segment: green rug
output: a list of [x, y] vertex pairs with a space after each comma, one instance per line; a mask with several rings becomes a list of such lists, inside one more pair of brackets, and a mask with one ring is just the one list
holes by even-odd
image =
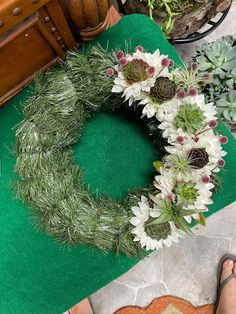
[[[1, 163], [0, 194], [0, 314], [13, 314], [17, 313], [28, 314], [59, 314], [122, 274], [135, 264], [138, 260], [132, 260], [122, 255], [118, 257], [111, 254], [105, 255], [99, 251], [90, 247], [82, 246], [69, 248], [58, 243], [51, 237], [43, 233], [34, 226], [30, 209], [23, 205], [16, 199], [13, 184], [17, 177], [13, 170], [15, 162], [14, 150], [15, 132], [14, 126], [21, 121], [21, 108], [26, 99], [32, 95], [33, 87], [23, 91], [9, 103], [0, 110], [0, 159]], [[78, 163], [83, 167], [86, 183], [95, 191], [109, 195], [115, 199], [121, 199], [129, 189], [148, 185], [152, 178], [152, 163], [156, 158], [154, 148], [149, 139], [143, 132], [143, 128], [130, 118], [119, 114], [98, 113], [86, 124], [80, 144], [74, 147]], [[157, 48], [180, 64], [182, 64], [174, 49], [163, 37], [158, 27], [146, 17], [138, 15], [124, 17], [118, 24], [101, 35], [94, 43], [99, 42], [104, 48], [109, 40], [109, 49], [116, 48], [124, 48], [126, 40], [130, 41], [133, 47], [142, 44], [148, 51], [153, 51]], [[232, 136], [222, 124], [220, 128], [229, 138], [229, 143], [224, 147], [229, 153], [226, 159], [226, 167], [222, 176], [225, 182], [222, 192], [214, 197], [215, 203], [210, 208], [209, 215], [227, 205], [236, 199], [235, 169], [236, 151], [236, 143]]]

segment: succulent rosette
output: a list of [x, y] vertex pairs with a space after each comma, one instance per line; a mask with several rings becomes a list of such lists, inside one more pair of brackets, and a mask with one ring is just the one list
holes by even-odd
[[210, 178], [205, 176], [192, 176], [188, 181], [186, 178], [178, 179], [172, 169], [164, 168], [160, 168], [160, 174], [155, 177], [154, 185], [160, 193], [160, 195], [163, 199], [167, 198], [175, 204], [182, 207], [183, 209], [197, 211], [191, 214], [184, 217], [187, 221], [187, 222], [191, 222], [191, 217], [199, 220], [199, 215], [197, 212], [203, 212], [208, 211], [207, 205], [213, 204], [212, 198], [212, 190], [215, 186], [210, 182]]
[[132, 207], [132, 211], [135, 216], [131, 218], [130, 222], [134, 227], [131, 232], [135, 236], [134, 239], [135, 242], [140, 242], [141, 246], [146, 248], [147, 251], [152, 250], [158, 250], [164, 246], [170, 247], [173, 242], [178, 242], [178, 238], [184, 235], [178, 230], [173, 222], [169, 221], [165, 223], [157, 224], [152, 224], [152, 222], [156, 220], [154, 219], [161, 216], [161, 210], [157, 206], [151, 207], [147, 198], [142, 196], [140, 201], [137, 206]]
[[122, 93], [122, 97], [124, 97], [125, 101], [129, 101], [129, 105], [131, 106], [133, 102], [142, 99], [142, 93], [149, 93], [152, 86], [154, 86], [157, 77], [161, 75], [164, 76], [168, 76], [169, 72], [168, 64], [169, 60], [163, 55], [161, 55], [158, 49], [152, 54], [142, 52], [142, 49], [137, 49], [135, 53], [129, 54], [124, 55], [121, 51], [118, 55], [119, 60], [120, 64], [116, 66], [115, 71], [116, 69], [117, 75], [114, 81], [114, 85], [111, 92], [118, 93]]
[[221, 147], [228, 141], [227, 137], [218, 135], [214, 130], [217, 125], [217, 112], [214, 103], [207, 103], [204, 94], [200, 94], [207, 82], [212, 79], [209, 73], [199, 73], [197, 64], [193, 63], [186, 67], [169, 72], [169, 68], [173, 67], [174, 63], [165, 56], [160, 55], [159, 49], [154, 54], [146, 53], [139, 49], [135, 53], [124, 56], [122, 52], [118, 52], [119, 64], [115, 69], [117, 73], [112, 91], [116, 93], [123, 93], [122, 97], [131, 104], [136, 101], [139, 106], [143, 106], [142, 114], [150, 120], [148, 127], [153, 137], [161, 133], [162, 137], [167, 140], [168, 145], [164, 147], [167, 153], [162, 161], [156, 161], [154, 165], [159, 174], [155, 176], [154, 186], [150, 195], [142, 196], [138, 206], [132, 206], [132, 216], [129, 223], [134, 227], [130, 232], [135, 236], [133, 241], [140, 242], [141, 247], [147, 250], [158, 250], [164, 245], [169, 246], [185, 233], [192, 234], [190, 224], [193, 218], [203, 224], [205, 223], [203, 212], [209, 211], [207, 206], [213, 203], [212, 196], [216, 184], [220, 184], [216, 175], [225, 164], [223, 157], [227, 154]]
[[172, 169], [175, 173], [178, 179], [184, 180], [188, 180], [194, 177], [200, 177], [206, 175], [211, 175], [211, 172], [219, 172], [221, 164], [222, 159], [227, 153], [223, 150], [222, 146], [221, 137], [214, 134], [214, 130], [210, 129], [200, 134], [195, 138], [186, 138], [183, 143], [176, 142], [174, 145], [168, 146], [164, 149], [170, 154], [166, 156], [165, 161], [166, 166]]
[[180, 133], [185, 135], [187, 137], [195, 137], [198, 133], [202, 133], [206, 129], [208, 128], [208, 124], [210, 121], [215, 119], [216, 114], [216, 110], [214, 104], [210, 103], [206, 104], [205, 101], [204, 95], [197, 95], [194, 97], [189, 96], [182, 99], [174, 99], [164, 104], [160, 111], [161, 112], [157, 111], [156, 118], [162, 123], [158, 126], [163, 132], [163, 137], [168, 139], [169, 144], [170, 143], [174, 142]]
[[161, 76], [156, 79], [154, 86], [151, 89], [149, 94], [145, 96], [145, 97], [140, 103], [140, 105], [144, 105], [143, 111], [143, 115], [148, 117], [149, 118], [153, 117], [159, 110], [163, 110], [165, 106], [164, 107], [165, 102], [171, 100], [175, 97], [177, 88], [175, 83], [174, 82], [171, 78], [172, 77], [165, 77]]

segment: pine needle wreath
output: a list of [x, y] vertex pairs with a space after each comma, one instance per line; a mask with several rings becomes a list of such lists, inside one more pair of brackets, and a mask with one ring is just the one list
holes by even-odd
[[[171, 245], [170, 232], [177, 233], [176, 228], [190, 233], [190, 229], [184, 217], [198, 215], [199, 221], [204, 219], [200, 211], [184, 209], [196, 195], [195, 183], [181, 184], [176, 189], [183, 200], [178, 201], [175, 194], [166, 195], [166, 200], [158, 198], [162, 191], [161, 183], [157, 177], [154, 186], [146, 189], [131, 191], [123, 201], [119, 203], [105, 197], [99, 197], [93, 194], [84, 184], [80, 168], [76, 164], [71, 145], [79, 141], [84, 123], [96, 112], [102, 110], [108, 110], [113, 111], [122, 106], [133, 105], [138, 113], [140, 107], [138, 103], [141, 99], [135, 98], [130, 91], [124, 90], [125, 104], [121, 100], [122, 74], [119, 79], [120, 67], [129, 79], [124, 83], [132, 86], [140, 81], [153, 81], [152, 76], [155, 69], [148, 66], [147, 62], [139, 59], [128, 61], [123, 52], [109, 53], [100, 47], [92, 47], [86, 54], [79, 52], [70, 52], [66, 60], [60, 64], [60, 68], [49, 71], [43, 76], [35, 77], [35, 94], [24, 107], [24, 119], [19, 126], [16, 133], [17, 143], [16, 148], [17, 160], [15, 169], [20, 175], [18, 190], [19, 197], [37, 213], [39, 224], [44, 230], [64, 243], [71, 244], [90, 244], [106, 252], [111, 251], [122, 252], [129, 256], [139, 256], [145, 253], [145, 249], [157, 249], [165, 240], [167, 245]], [[149, 98], [144, 98], [140, 104], [144, 104], [143, 114], [148, 117], [144, 120], [150, 133], [160, 147], [160, 130], [162, 126], [150, 111], [156, 110], [161, 103], [172, 99], [175, 95], [179, 98], [186, 96], [185, 86], [182, 79], [184, 76], [173, 75], [172, 79], [164, 78], [154, 81], [153, 88]], [[153, 164], [162, 176], [164, 172], [168, 172], [167, 177], [173, 180], [173, 175], [168, 171], [172, 167], [176, 172], [179, 168], [189, 174], [191, 166], [203, 168], [208, 162], [208, 154], [201, 148], [193, 148], [185, 159], [174, 152], [175, 156], [170, 156], [161, 162]], [[180, 124], [187, 129], [190, 117], [195, 123], [196, 130], [202, 127], [203, 122], [202, 113], [196, 105], [192, 104], [182, 111], [176, 116]], [[154, 239], [158, 245], [148, 244], [137, 236], [137, 230]], [[163, 69], [167, 66], [173, 66], [167, 58], [163, 58], [160, 65]], [[133, 214], [142, 216], [145, 221], [145, 227], [137, 225], [141, 220]], [[183, 144], [184, 136], [178, 134], [177, 141], [179, 145]], [[202, 176], [208, 185], [209, 176]], [[114, 79], [115, 71], [118, 76]], [[186, 158], [190, 161], [185, 164]], [[181, 90], [176, 87], [181, 86]], [[158, 207], [158, 212], [154, 210]]]

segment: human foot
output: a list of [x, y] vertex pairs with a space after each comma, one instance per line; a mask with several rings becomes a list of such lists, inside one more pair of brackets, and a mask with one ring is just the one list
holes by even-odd
[[84, 300], [77, 304], [72, 308], [69, 311], [70, 314], [93, 314], [92, 308], [88, 299], [84, 299]]
[[236, 277], [233, 278], [224, 285], [225, 280], [230, 277], [233, 273], [236, 273], [236, 265], [234, 261], [229, 259], [227, 259], [223, 264], [223, 269], [221, 275], [220, 282], [223, 286], [222, 290], [220, 294], [220, 298], [216, 314], [236, 314]]

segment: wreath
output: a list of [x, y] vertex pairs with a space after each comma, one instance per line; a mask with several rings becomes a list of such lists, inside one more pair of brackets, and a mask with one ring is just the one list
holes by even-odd
[[[212, 204], [212, 194], [221, 183], [216, 173], [225, 165], [223, 158], [227, 154], [221, 147], [228, 139], [214, 131], [217, 124], [215, 104], [205, 102], [205, 97], [201, 92], [206, 84], [211, 80], [209, 73], [198, 74], [198, 63], [191, 63], [188, 67], [176, 68], [174, 62], [158, 50], [153, 53], [147, 53], [140, 45], [132, 54], [120, 50], [110, 53], [98, 46], [94, 46], [87, 53], [79, 52], [70, 52], [67, 58], [58, 69], [51, 70], [43, 76], [35, 77], [35, 93], [24, 106], [24, 119], [19, 126], [16, 133], [17, 143], [16, 149], [17, 159], [15, 169], [20, 175], [18, 190], [21, 200], [37, 212], [39, 224], [44, 230], [64, 243], [75, 244], [90, 244], [106, 252], [112, 250], [118, 253], [123, 252], [129, 256], [138, 256], [150, 250], [157, 250], [165, 245], [170, 246], [186, 233], [192, 234], [190, 226], [192, 218], [205, 225], [204, 213], [207, 209], [207, 205]], [[122, 202], [118, 203], [109, 198], [96, 196], [84, 185], [81, 170], [75, 162], [71, 145], [79, 140], [82, 128], [86, 120], [98, 111], [105, 110], [113, 111], [121, 107], [132, 108], [142, 119], [155, 143], [163, 146], [165, 153], [162, 159], [153, 163], [157, 172], [152, 187], [130, 191]], [[164, 142], [159, 141], [161, 135]]]

